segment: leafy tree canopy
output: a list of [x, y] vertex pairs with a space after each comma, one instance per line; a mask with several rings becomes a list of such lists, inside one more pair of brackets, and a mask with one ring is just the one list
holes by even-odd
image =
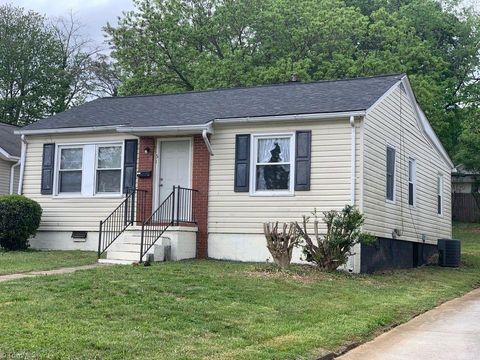
[[294, 72], [304, 81], [374, 75], [388, 73], [407, 72], [419, 101], [444, 145], [452, 156], [457, 154], [465, 124], [479, 118], [477, 113], [480, 103], [478, 83], [479, 63], [480, 23], [478, 15], [471, 9], [460, 9], [456, 0], [241, 0], [135, 0], [136, 10], [124, 13], [116, 27], [107, 24], [106, 30], [121, 74], [122, 84], [119, 89], [120, 94], [156, 93], [271, 83], [287, 81]]
[[0, 122], [18, 125], [25, 125], [49, 115], [64, 111], [72, 106], [80, 104], [89, 98], [115, 92], [116, 83], [110, 61], [93, 46], [90, 41], [82, 36], [82, 26], [72, 16], [58, 19], [48, 19], [34, 12], [10, 5], [0, 5]]

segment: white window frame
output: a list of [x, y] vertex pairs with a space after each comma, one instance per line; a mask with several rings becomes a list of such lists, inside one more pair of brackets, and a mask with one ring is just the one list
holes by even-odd
[[[124, 153], [125, 149], [123, 141], [117, 141], [112, 141], [79, 142], [65, 143], [57, 143], [55, 147], [55, 161], [53, 189], [54, 189], [52, 198], [56, 199], [75, 198], [123, 198], [123, 192], [124, 160]], [[112, 146], [110, 145], [121, 146], [122, 148], [121, 163], [121, 183], [120, 192], [116, 193], [96, 193], [96, 178], [97, 156], [97, 147], [100, 146]], [[60, 150], [63, 148], [83, 148], [82, 167], [82, 189], [81, 193], [63, 193], [59, 192], [59, 179], [60, 157]]]
[[[295, 174], [295, 133], [291, 132], [283, 132], [281, 133], [260, 133], [251, 135], [250, 169], [250, 196], [294, 196]], [[258, 139], [282, 138], [280, 137], [290, 138], [290, 162], [275, 163], [275, 165], [283, 165], [290, 164], [289, 189], [285, 190], [256, 190], [257, 173], [256, 170], [257, 165], [262, 165], [262, 163], [257, 163], [257, 159]]]
[[[443, 174], [438, 174], [437, 177], [437, 184], [436, 189], [437, 187], [436, 194], [436, 212], [438, 216], [443, 216], [444, 211], [443, 208], [444, 204], [443, 197], [444, 187]], [[438, 212], [439, 207], [440, 208], [440, 212]]]
[[[385, 199], [387, 203], [394, 204], [396, 203], [396, 175], [397, 171], [396, 164], [396, 159], [397, 155], [396, 148], [394, 145], [387, 143], [385, 150]], [[388, 148], [390, 148], [394, 150], [394, 162], [393, 183], [393, 199], [388, 199], [387, 194], [387, 179], [388, 173], [387, 175], [388, 167]]]
[[[83, 145], [61, 145], [57, 147], [56, 155], [57, 159], [55, 163], [55, 177], [57, 181], [55, 181], [55, 194], [62, 196], [78, 196], [82, 194], [84, 187], [83, 181], [84, 177], [85, 159], [85, 150]], [[69, 171], [81, 171], [81, 190], [78, 192], [60, 192], [60, 173]], [[62, 170], [61, 167], [61, 152], [65, 149], [82, 149], [82, 167], [79, 169], [72, 170], [74, 169]]]
[[[410, 207], [415, 208], [417, 203], [417, 163], [415, 158], [411, 157], [409, 158], [408, 167], [408, 195], [407, 200]], [[410, 183], [412, 184], [413, 194], [413, 204], [410, 204], [409, 200], [410, 198]], [[412, 174], [410, 174], [410, 165], [412, 162]], [[410, 179], [411, 176], [411, 181]]]
[[[94, 195], [118, 195], [122, 194], [123, 190], [123, 176], [124, 148], [123, 144], [119, 143], [103, 143], [99, 144], [95, 144], [95, 153], [94, 176]], [[120, 170], [120, 188], [119, 192], [97, 192], [97, 177], [98, 171], [104, 171], [107, 170]], [[100, 147], [120, 147], [121, 151], [121, 160], [120, 167], [118, 168], [98, 169], [98, 155]]]

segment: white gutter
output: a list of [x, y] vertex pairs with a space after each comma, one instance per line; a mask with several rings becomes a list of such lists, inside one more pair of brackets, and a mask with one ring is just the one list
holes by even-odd
[[356, 135], [355, 118], [354, 116], [350, 116], [351, 134], [351, 203], [353, 207], [355, 205], [355, 201], [356, 169]]
[[22, 195], [23, 187], [24, 171], [25, 167], [25, 163], [27, 147], [28, 144], [25, 138], [24, 134], [21, 135], [22, 145], [21, 151], [20, 166], [20, 172], [18, 188], [18, 194]]
[[15, 172], [15, 168], [22, 164], [20, 160], [19, 161], [12, 165], [10, 169], [10, 181], [9, 190], [9, 194], [13, 194], [14, 190], [14, 184]]
[[117, 130], [124, 125], [110, 125], [108, 126], [101, 126], [85, 127], [67, 128], [49, 129], [27, 130], [15, 130], [13, 134], [20, 135], [34, 135], [53, 134], [76, 133], [100, 132], [104, 131]]
[[351, 116], [364, 116], [366, 111], [351, 111], [349, 112], [344, 112], [322, 113], [298, 114], [290, 115], [268, 116], [250, 117], [228, 118], [219, 118], [214, 120], [214, 123], [244, 123], [259, 122], [280, 121], [303, 120], [313, 120], [326, 119], [343, 118], [347, 118]]
[[19, 157], [10, 155], [9, 153], [2, 148], [0, 146], [0, 158], [4, 159], [8, 161], [15, 161], [15, 162], [19, 160], [20, 159]]
[[169, 132], [201, 132], [204, 130], [211, 132], [212, 121], [206, 124], [192, 125], [165, 126], [159, 126], [137, 127], [117, 127], [115, 131], [122, 133], [149, 133], [156, 132], [160, 133]]

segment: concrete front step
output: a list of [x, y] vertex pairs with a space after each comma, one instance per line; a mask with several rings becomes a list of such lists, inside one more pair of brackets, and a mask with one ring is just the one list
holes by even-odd
[[[105, 261], [109, 263], [130, 263], [139, 262], [141, 237], [141, 228], [135, 227], [127, 229], [107, 250]], [[171, 247], [171, 260], [177, 260], [186, 259], [195, 257], [196, 247], [196, 235], [197, 227], [171, 226], [165, 233], [163, 237], [168, 238], [168, 243]], [[162, 244], [163, 240], [159, 238], [155, 244]], [[154, 248], [149, 249], [149, 253], [153, 252]]]
[[113, 243], [107, 251], [116, 252], [114, 251], [119, 251], [134, 252], [139, 253], [140, 251], [140, 243]]
[[128, 260], [124, 260], [106, 259], [98, 259], [97, 261], [98, 263], [107, 264], [127, 265], [130, 265], [137, 262], [137, 261]]
[[112, 250], [114, 251], [107, 251], [107, 259], [114, 260], [136, 261], [139, 261], [139, 255], [140, 257], [139, 251], [132, 252], [128, 251], [118, 251]]

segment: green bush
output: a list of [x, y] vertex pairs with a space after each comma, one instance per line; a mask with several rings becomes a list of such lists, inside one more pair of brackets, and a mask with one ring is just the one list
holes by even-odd
[[310, 217], [303, 216], [303, 225], [296, 223], [297, 230], [305, 242], [303, 246], [303, 252], [306, 256], [306, 261], [314, 263], [320, 270], [332, 271], [347, 263], [349, 255], [353, 255], [352, 250], [353, 246], [359, 243], [370, 244], [375, 240], [375, 237], [367, 233], [362, 232], [361, 228], [364, 222], [364, 216], [354, 207], [350, 205], [346, 205], [340, 212], [334, 210], [323, 212], [323, 220], [326, 226], [326, 233], [321, 234], [319, 228], [319, 217], [316, 208], [312, 214], [314, 218], [313, 227], [313, 235], [309, 234], [308, 224]]
[[42, 213], [42, 209], [38, 203], [21, 195], [6, 195], [0, 197], [0, 246], [6, 250], [26, 250], [29, 246], [28, 238], [35, 234], [39, 226]]

